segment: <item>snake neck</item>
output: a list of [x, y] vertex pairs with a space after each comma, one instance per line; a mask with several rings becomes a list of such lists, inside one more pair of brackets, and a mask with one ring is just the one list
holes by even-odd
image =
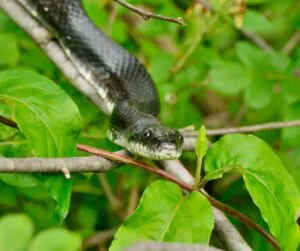
[[143, 108], [139, 108], [137, 104], [131, 101], [127, 100], [123, 100], [116, 103], [116, 104], [110, 118], [110, 128], [115, 131], [125, 131], [125, 132], [138, 130], [142, 126], [151, 126], [149, 125], [156, 126], [161, 125], [161, 123], [153, 116], [146, 112], [145, 112]]

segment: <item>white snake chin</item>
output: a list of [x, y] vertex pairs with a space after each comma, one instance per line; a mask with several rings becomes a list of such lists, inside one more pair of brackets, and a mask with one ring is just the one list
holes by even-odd
[[161, 160], [176, 159], [181, 156], [182, 150], [178, 150], [174, 145], [165, 143], [163, 146], [158, 148], [154, 146], [150, 146], [142, 144], [143, 143], [133, 142], [129, 142], [126, 138], [122, 133], [113, 132], [110, 130], [108, 130], [107, 137], [113, 142], [125, 148], [130, 152], [135, 155], [136, 155], [150, 159], [155, 160]]

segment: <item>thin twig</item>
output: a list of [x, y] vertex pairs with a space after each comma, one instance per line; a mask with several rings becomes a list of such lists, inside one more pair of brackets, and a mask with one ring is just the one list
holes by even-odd
[[287, 42], [283, 47], [281, 51], [286, 55], [289, 55], [294, 49], [298, 44], [299, 46], [300, 36], [300, 31], [296, 31]]
[[100, 173], [96, 175], [97, 176], [105, 194], [107, 198], [111, 205], [113, 211], [117, 212], [120, 208], [122, 204], [122, 202], [115, 196], [109, 183], [105, 175], [106, 174]]
[[[300, 120], [294, 120], [290, 121], [274, 122], [259, 124], [254, 125], [239, 127], [226, 128], [216, 129], [207, 129], [206, 132], [207, 136], [213, 136], [229, 134], [236, 133], [245, 133], [261, 131], [266, 130], [271, 130], [284, 128], [293, 127], [299, 127], [300, 125]], [[181, 134], [186, 137], [195, 137], [199, 134], [198, 133], [197, 131], [186, 131]]]
[[[106, 150], [99, 149], [92, 147], [79, 144], [76, 146], [79, 150], [87, 152], [107, 158], [112, 160], [119, 161], [124, 163], [133, 165], [156, 174], [166, 179], [175, 183], [185, 190], [190, 192], [193, 191], [193, 186], [190, 185], [183, 182], [174, 176], [167, 172], [163, 170], [153, 167], [141, 162], [135, 160], [127, 156], [105, 151]], [[229, 214], [237, 219], [249, 227], [253, 229], [262, 235], [276, 250], [280, 250], [280, 247], [275, 238], [261, 227], [249, 218], [238, 211], [215, 199], [207, 194], [202, 192], [202, 193], [210, 202], [213, 206], [224, 212]]]
[[165, 21], [176, 23], [180, 25], [186, 25], [182, 17], [177, 17], [175, 18], [161, 15], [150, 12], [145, 11], [138, 8], [124, 0], [113, 0], [116, 2], [141, 16], [144, 20], [149, 20], [150, 18], [159, 19]]
[[109, 230], [105, 230], [97, 232], [85, 239], [83, 245], [83, 250], [87, 250], [89, 248], [96, 246], [100, 246], [105, 244], [108, 240], [112, 238], [116, 231], [116, 229], [107, 229]]
[[129, 200], [127, 209], [126, 216], [129, 217], [135, 210], [137, 206], [139, 199], [139, 190], [140, 190], [138, 186], [136, 186], [132, 188], [129, 196]]
[[246, 29], [241, 28], [240, 31], [244, 36], [250, 40], [259, 47], [259, 48], [268, 53], [273, 52], [273, 48], [261, 37], [255, 33], [250, 31], [244, 30]]

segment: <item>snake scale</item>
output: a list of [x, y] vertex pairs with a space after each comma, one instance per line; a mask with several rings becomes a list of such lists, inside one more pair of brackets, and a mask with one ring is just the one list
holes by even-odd
[[110, 123], [107, 135], [111, 141], [127, 149], [133, 154], [152, 159], [173, 159], [179, 157], [182, 151], [183, 137], [176, 129], [169, 128], [162, 124], [156, 117], [159, 113], [160, 107], [158, 93], [153, 81], [143, 65], [133, 56], [126, 50], [114, 42], [104, 33], [94, 25], [85, 12], [81, 0], [18, 0], [38, 21], [50, 31], [59, 42], [67, 56], [81, 74], [94, 89], [103, 103], [105, 108], [104, 112], [110, 116]]

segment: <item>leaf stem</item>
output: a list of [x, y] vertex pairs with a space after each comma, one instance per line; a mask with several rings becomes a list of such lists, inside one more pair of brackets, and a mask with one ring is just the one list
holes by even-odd
[[197, 164], [195, 177], [194, 190], [198, 190], [200, 189], [201, 179], [201, 175], [202, 159], [204, 159], [200, 156], [198, 156], [197, 160]]

